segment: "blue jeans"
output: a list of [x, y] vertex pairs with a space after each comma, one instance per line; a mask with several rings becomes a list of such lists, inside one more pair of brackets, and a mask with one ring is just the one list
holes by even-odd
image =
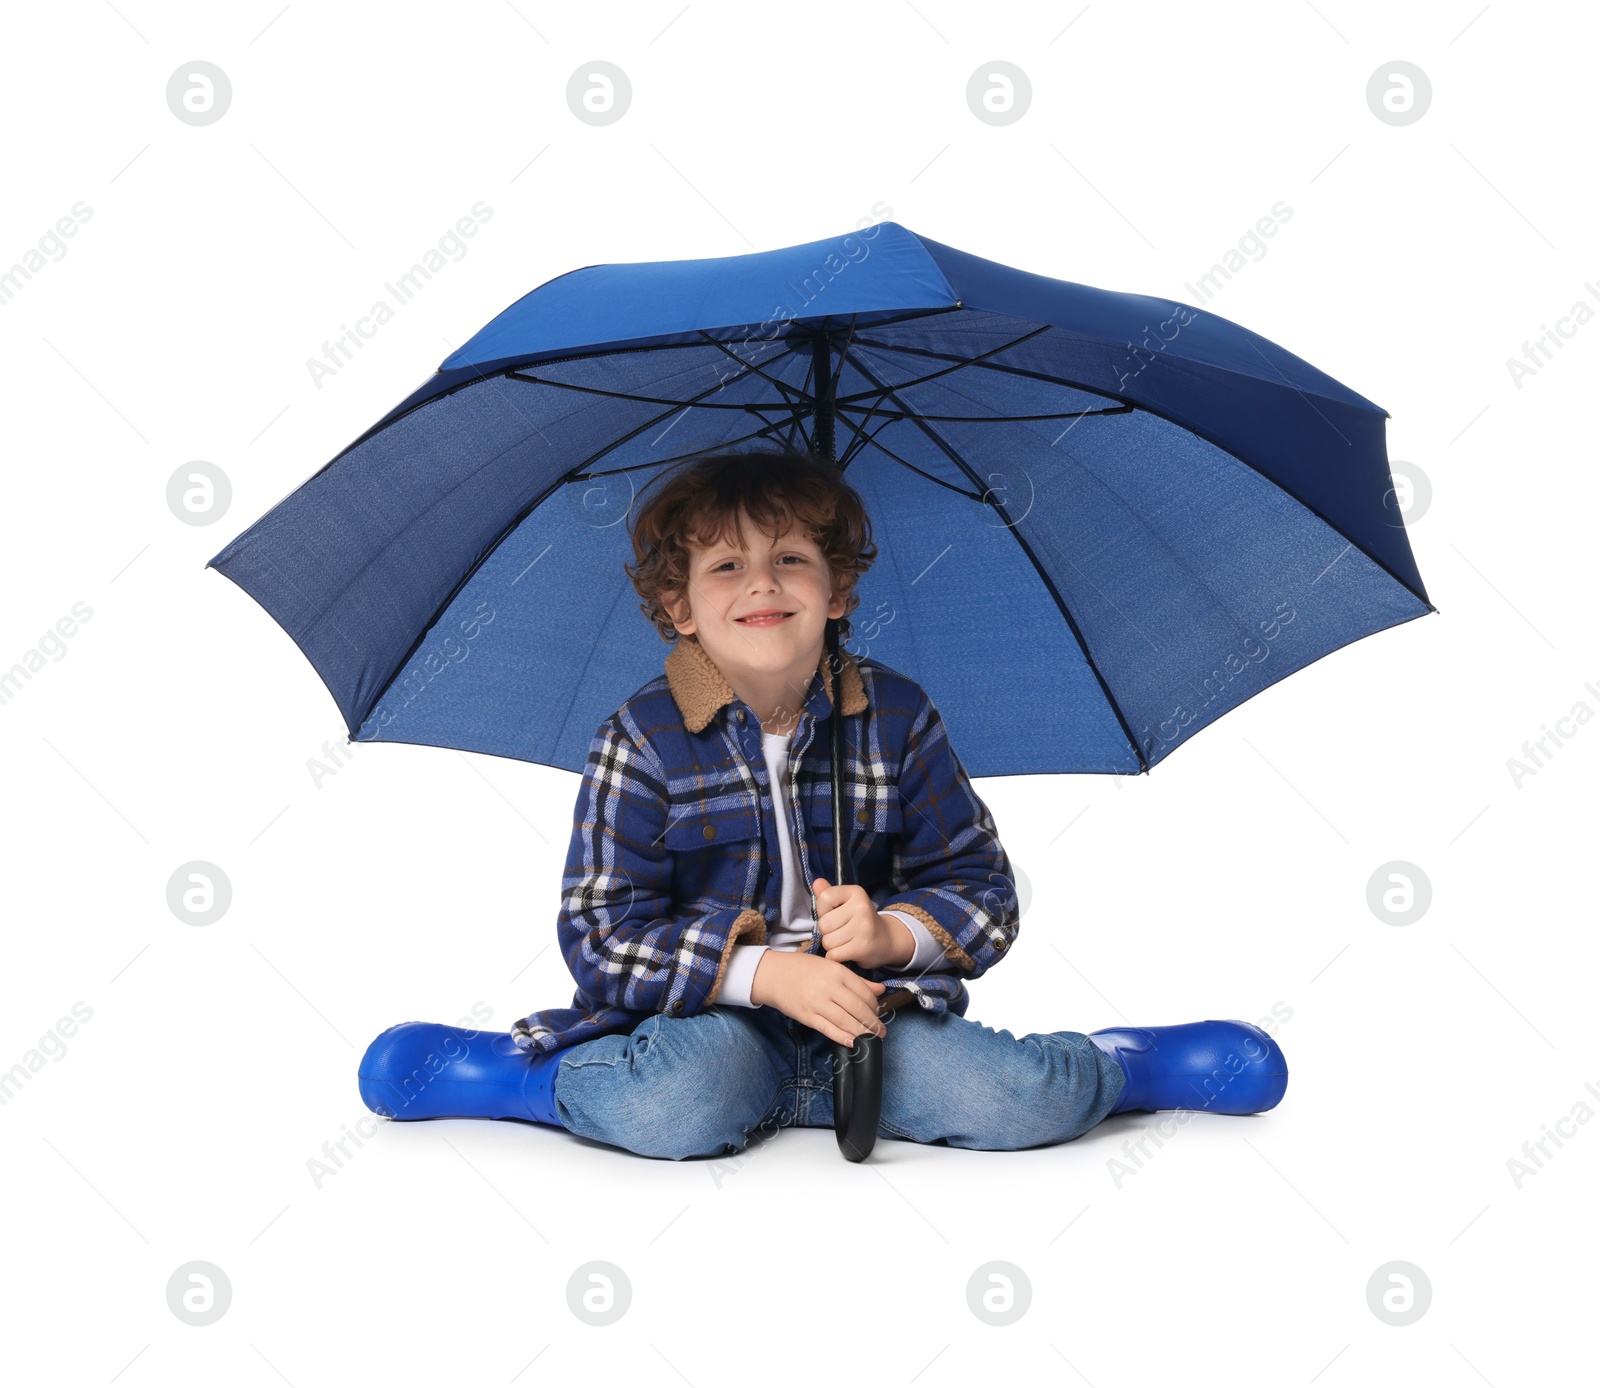
[[[833, 1127], [832, 1041], [772, 1007], [715, 1006], [680, 1019], [654, 1013], [628, 1033], [609, 1034], [571, 1047], [559, 1061], [554, 1089], [557, 1112], [569, 1131], [646, 1156], [674, 1159], [732, 1154], [780, 1127]], [[912, 1003], [886, 1015], [879, 1136], [983, 1150], [1009, 1150], [1069, 1141], [1100, 1122], [1113, 1108], [1125, 1084], [1121, 1066], [1082, 1034], [1069, 1031], [1014, 1036], [948, 1012], [929, 1012]]]

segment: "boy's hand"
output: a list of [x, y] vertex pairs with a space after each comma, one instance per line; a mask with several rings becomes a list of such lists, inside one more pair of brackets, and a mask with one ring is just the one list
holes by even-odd
[[770, 948], [763, 952], [751, 985], [751, 1002], [773, 1005], [788, 1016], [848, 1047], [865, 1031], [883, 1037], [887, 1030], [877, 1013], [877, 999], [886, 985], [866, 979], [845, 965], [814, 954]]
[[812, 883], [826, 958], [843, 963], [851, 962], [865, 968], [908, 964], [914, 955], [917, 941], [901, 921], [879, 915], [864, 887], [856, 884], [833, 886], [820, 875]]

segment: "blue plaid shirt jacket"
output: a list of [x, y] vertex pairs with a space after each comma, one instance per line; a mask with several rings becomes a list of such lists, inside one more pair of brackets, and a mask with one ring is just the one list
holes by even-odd
[[[651, 1015], [692, 1016], [714, 1006], [736, 943], [767, 943], [767, 929], [781, 925], [781, 864], [758, 716], [734, 692], [696, 638], [680, 637], [666, 658], [664, 673], [643, 686], [601, 725], [591, 742], [577, 798], [557, 928], [562, 955], [578, 986], [571, 1006], [534, 1012], [511, 1028], [517, 1046], [542, 1054], [636, 1026]], [[849, 849], [858, 881], [879, 911], [892, 908], [918, 919], [944, 948], [943, 959], [915, 976], [894, 965], [861, 971], [885, 985], [879, 1012], [914, 1000], [924, 1009], [966, 1014], [966, 985], [1000, 959], [1019, 933], [1019, 909], [1010, 866], [988, 809], [975, 793], [932, 702], [919, 684], [869, 657], [841, 653]], [[790, 745], [791, 833], [806, 884], [819, 875], [834, 883], [831, 788], [832, 676], [825, 651], [806, 693]], [[819, 930], [814, 929], [807, 952], [825, 954]]]

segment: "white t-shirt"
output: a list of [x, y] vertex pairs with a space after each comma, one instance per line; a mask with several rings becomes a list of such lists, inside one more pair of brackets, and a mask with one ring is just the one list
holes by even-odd
[[[796, 951], [808, 945], [813, 931], [811, 883], [802, 882], [790, 826], [791, 789], [788, 763], [792, 729], [787, 735], [762, 732], [763, 751], [769, 774], [783, 882], [779, 925], [768, 930], [768, 945], [735, 944], [717, 1003], [754, 1007], [749, 991], [762, 955], [769, 947]], [[906, 923], [916, 941], [915, 953], [904, 969], [907, 974], [918, 973], [943, 958], [943, 949], [924, 925], [906, 912], [888, 911], [880, 913]]]

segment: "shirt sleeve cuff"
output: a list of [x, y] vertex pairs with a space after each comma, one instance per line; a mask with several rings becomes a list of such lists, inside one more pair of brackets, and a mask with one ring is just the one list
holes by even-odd
[[943, 959], [943, 948], [923, 923], [903, 912], [890, 910], [879, 913], [906, 923], [917, 943], [911, 961], [902, 967], [909, 972], [921, 972]]
[[749, 1008], [760, 1006], [751, 1000], [750, 993], [754, 976], [762, 955], [770, 947], [766, 945], [741, 945], [734, 946], [724, 978], [722, 987], [716, 998], [715, 1003], [741, 1006]]

